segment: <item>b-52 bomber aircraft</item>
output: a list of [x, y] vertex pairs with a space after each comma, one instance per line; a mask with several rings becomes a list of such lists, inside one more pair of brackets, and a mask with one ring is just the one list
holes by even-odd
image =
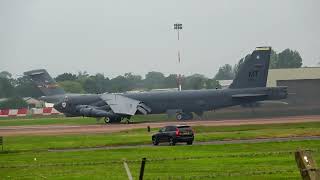
[[168, 112], [170, 110], [175, 110], [177, 120], [185, 120], [194, 118], [192, 113], [202, 116], [203, 112], [232, 106], [248, 104], [268, 100], [277, 100], [284, 99], [288, 96], [287, 87], [266, 87], [269, 65], [271, 51], [271, 47], [257, 47], [250, 56], [241, 66], [235, 78], [229, 88], [223, 89], [190, 90], [172, 91], [125, 93], [84, 94], [66, 94], [62, 88], [57, 85], [57, 84], [44, 69], [36, 70], [25, 72], [37, 86], [46, 95], [40, 98], [48, 102], [54, 103], [54, 108], [68, 116], [81, 116], [101, 118], [105, 118], [105, 122], [114, 123], [118, 123], [125, 118], [130, 119], [131, 116], [138, 114], [159, 114]]

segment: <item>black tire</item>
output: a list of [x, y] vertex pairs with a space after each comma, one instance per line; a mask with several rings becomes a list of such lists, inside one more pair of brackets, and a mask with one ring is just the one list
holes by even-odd
[[188, 113], [178, 113], [176, 114], [176, 118], [178, 121], [185, 120], [192, 120], [193, 118], [193, 114], [190, 112], [186, 112]]
[[176, 143], [173, 137], [170, 137], [169, 140], [169, 144], [170, 146], [174, 146]]
[[109, 123], [120, 123], [122, 119], [121, 117], [109, 117]]
[[181, 113], [177, 113], [176, 115], [176, 119], [179, 121], [183, 120], [184, 118], [183, 114]]
[[152, 140], [152, 144], [156, 146], [157, 145], [159, 144], [159, 140], [158, 142], [157, 138], [153, 137]]
[[121, 122], [122, 118], [120, 117], [116, 117], [114, 122], [119, 123]]
[[193, 141], [187, 141], [187, 145], [192, 145], [193, 143]]
[[106, 124], [110, 123], [110, 119], [111, 120], [109, 117], [105, 117], [104, 120], [104, 121]]

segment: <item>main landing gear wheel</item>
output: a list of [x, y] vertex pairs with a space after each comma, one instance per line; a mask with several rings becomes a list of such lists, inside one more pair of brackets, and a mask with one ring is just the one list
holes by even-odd
[[189, 120], [193, 119], [193, 114], [190, 112], [186, 113], [177, 113], [176, 115], [176, 119], [180, 121], [181, 120]]
[[111, 123], [120, 123], [122, 119], [122, 117], [111, 117], [113, 118], [109, 117], [105, 117], [104, 121], [105, 121], [106, 124]]
[[176, 113], [176, 119], [180, 121], [181, 120], [183, 120], [183, 114], [182, 113], [178, 113], [177, 115]]
[[104, 121], [106, 124], [110, 123], [110, 118], [109, 117], [105, 117], [104, 120]]
[[116, 117], [112, 119], [111, 123], [120, 123], [122, 119], [121, 117]]

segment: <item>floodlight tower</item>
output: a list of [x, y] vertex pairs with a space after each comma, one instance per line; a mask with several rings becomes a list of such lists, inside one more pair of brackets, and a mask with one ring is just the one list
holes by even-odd
[[[174, 30], [178, 31], [177, 32], [178, 38], [178, 43], [180, 39], [179, 31], [180, 32], [181, 29], [182, 31], [182, 24], [180, 23], [175, 23], [174, 26]], [[181, 84], [182, 82], [181, 75], [179, 72], [177, 75], [178, 88], [180, 92], [182, 89]], [[180, 66], [181, 63], [180, 54], [180, 50], [178, 46], [178, 62]]]

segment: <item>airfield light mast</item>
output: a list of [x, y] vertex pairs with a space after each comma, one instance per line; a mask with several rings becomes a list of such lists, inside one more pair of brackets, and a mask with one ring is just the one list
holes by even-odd
[[[182, 31], [182, 24], [180, 23], [175, 23], [174, 26], [174, 30], [177, 30], [178, 39], [178, 43], [180, 39], [179, 31], [180, 32], [181, 29]], [[181, 83], [182, 83], [181, 74], [179, 73], [177, 74], [178, 88], [180, 92], [182, 90]], [[181, 63], [180, 54], [180, 50], [178, 47], [178, 62], [180, 66]]]

